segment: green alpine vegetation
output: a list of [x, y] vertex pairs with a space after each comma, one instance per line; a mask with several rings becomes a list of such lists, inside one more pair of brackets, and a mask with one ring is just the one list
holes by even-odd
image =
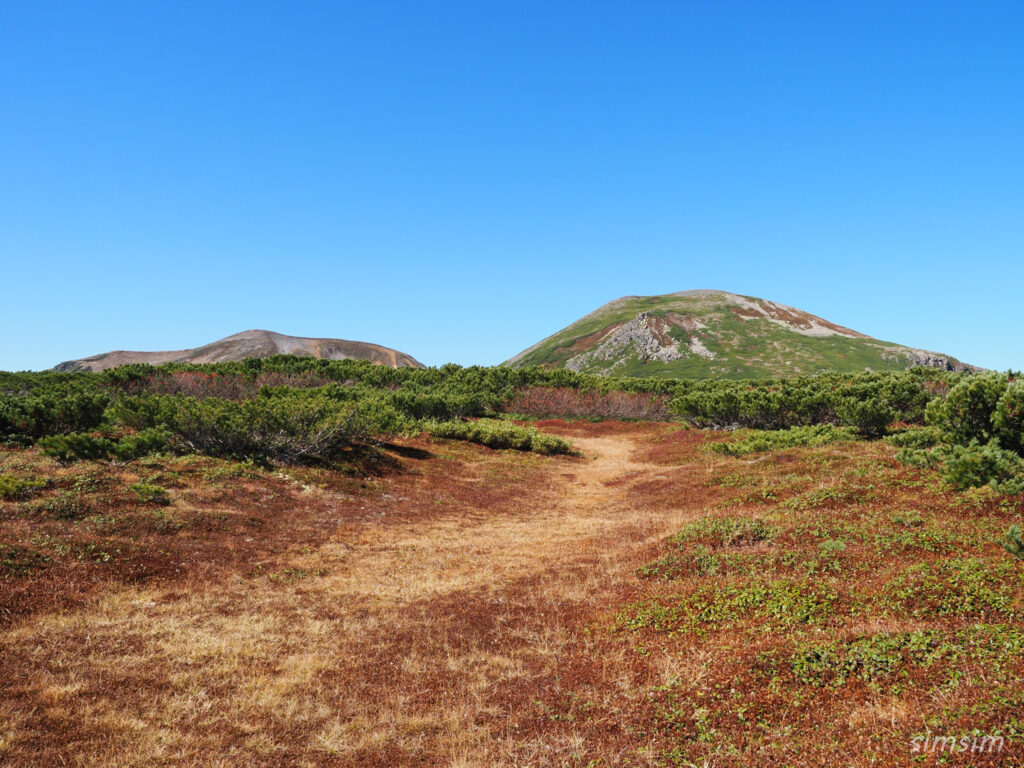
[[737, 379], [805, 375], [823, 372], [899, 371], [921, 366], [960, 371], [972, 368], [949, 356], [875, 339], [795, 308], [762, 299], [713, 290], [694, 290], [658, 296], [629, 296], [614, 300], [507, 361], [505, 365], [561, 367], [584, 373], [621, 376]]

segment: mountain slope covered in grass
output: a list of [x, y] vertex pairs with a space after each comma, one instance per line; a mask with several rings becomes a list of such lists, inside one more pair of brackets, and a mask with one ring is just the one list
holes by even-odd
[[594, 374], [700, 378], [747, 378], [810, 374], [825, 371], [844, 372], [902, 370], [922, 365], [956, 371], [973, 368], [950, 356], [878, 340], [806, 312], [771, 301], [715, 290], [693, 290], [657, 296], [626, 296], [605, 305], [507, 361], [504, 365], [560, 367]]

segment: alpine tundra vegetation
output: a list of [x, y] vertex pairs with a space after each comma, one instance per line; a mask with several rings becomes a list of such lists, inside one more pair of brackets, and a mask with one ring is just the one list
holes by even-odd
[[657, 296], [626, 296], [610, 302], [510, 359], [505, 365], [563, 367], [576, 371], [609, 375], [739, 379], [772, 376], [788, 376], [823, 372], [896, 371], [922, 366], [951, 370], [965, 370], [973, 368], [949, 356], [878, 340], [797, 309], [771, 301], [717, 290], [692, 290]]
[[1017, 375], [934, 367], [737, 380], [593, 375], [562, 367], [390, 367], [363, 361], [274, 356], [211, 364], [130, 365], [99, 371], [0, 374], [0, 642], [9, 684], [0, 708], [0, 752], [6, 765], [436, 765], [640, 766], [921, 765], [919, 745], [947, 738], [984, 738], [1000, 749], [970, 755], [974, 765], [1024, 759], [1024, 568], [1019, 526], [1024, 500], [1022, 396]]

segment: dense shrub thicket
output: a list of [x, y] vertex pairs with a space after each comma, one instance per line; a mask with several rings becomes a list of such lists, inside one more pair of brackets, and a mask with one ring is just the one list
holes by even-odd
[[664, 421], [671, 420], [673, 415], [670, 407], [671, 395], [661, 392], [601, 391], [590, 389], [582, 390], [577, 388], [550, 386], [530, 386], [517, 389], [500, 407], [506, 412], [536, 417], [543, 417]]
[[[157, 367], [142, 365], [123, 366], [93, 376], [128, 393], [157, 392], [158, 388], [181, 387], [186, 377], [191, 391], [162, 391], [202, 396], [204, 389], [220, 388], [219, 392], [209, 391], [211, 395], [225, 396], [225, 388], [239, 387], [240, 396], [249, 396], [262, 385], [317, 386], [328, 383], [361, 384], [374, 389], [418, 391], [434, 391], [440, 388], [458, 392], [487, 393], [507, 396], [518, 389], [529, 386], [562, 387], [585, 391], [674, 393], [678, 381], [635, 378], [611, 378], [577, 373], [566, 369], [486, 367], [480, 366], [463, 367], [453, 364], [423, 369], [386, 367], [359, 360], [326, 360], [282, 355], [234, 362], [210, 364], [169, 364]], [[58, 376], [62, 374], [45, 373], [28, 376]]]
[[111, 416], [119, 424], [139, 430], [166, 430], [168, 447], [178, 452], [199, 453], [228, 458], [284, 463], [301, 463], [332, 456], [353, 443], [377, 435], [392, 434], [402, 426], [402, 419], [395, 410], [377, 403], [371, 408], [354, 401], [332, 397], [326, 388], [283, 390], [263, 390], [257, 397], [235, 401], [212, 397], [204, 398], [170, 395], [143, 395], [121, 399], [111, 408]]
[[788, 379], [745, 381], [712, 380], [680, 383], [671, 407], [677, 415], [697, 426], [716, 428], [741, 427], [770, 430], [826, 424], [853, 427], [866, 436], [873, 437], [884, 434], [891, 423], [922, 424], [930, 401], [958, 380], [959, 375], [928, 369], [916, 369], [905, 373], [824, 374]]
[[1011, 374], [969, 374], [923, 369], [899, 373], [827, 374], [778, 380], [705, 381], [600, 377], [562, 369], [442, 366], [428, 369], [390, 368], [363, 361], [335, 361], [281, 356], [203, 365], [125, 366], [101, 373], [0, 373], [0, 442], [38, 445], [58, 459], [99, 458], [126, 461], [156, 451], [192, 452], [265, 462], [296, 463], [323, 461], [352, 446], [383, 441], [396, 434], [427, 431], [439, 436], [543, 452], [564, 450], [537, 432], [497, 422], [468, 421], [505, 412], [547, 417], [664, 420], [674, 418], [699, 427], [756, 429], [762, 431], [734, 450], [843, 439], [855, 432], [868, 439], [888, 435], [906, 462], [939, 467], [948, 482], [959, 488], [988, 483], [1003, 491], [1015, 491], [1024, 475], [1024, 385]]
[[925, 419], [929, 426], [924, 439], [915, 443], [910, 438], [902, 442], [902, 449], [898, 455], [901, 460], [914, 465], [939, 467], [947, 483], [959, 489], [988, 485], [1002, 493], [1023, 493], [1024, 487], [1024, 384], [1012, 373], [985, 373], [962, 378], [943, 395], [934, 399], [927, 404]]
[[396, 434], [422, 431], [497, 447], [558, 454], [572, 450], [567, 442], [507, 423], [472, 423], [465, 421], [501, 411], [515, 393], [530, 387], [550, 387], [605, 398], [632, 391], [642, 398], [651, 389], [665, 402], [671, 389], [664, 384], [633, 380], [609, 381], [565, 371], [519, 371], [491, 368], [391, 369], [361, 361], [327, 361], [283, 356], [211, 365], [126, 366], [101, 373], [42, 373], [0, 374], [0, 441], [27, 444], [34, 443], [62, 462], [81, 459], [129, 461], [147, 453], [174, 451], [282, 464], [326, 461], [349, 447], [381, 442]]
[[[608, 379], [561, 370], [445, 366], [430, 369], [390, 368], [363, 361], [333, 361], [286, 356], [204, 365], [124, 366], [101, 373], [0, 373], [0, 441], [29, 444], [44, 439], [47, 450], [57, 456], [124, 456], [132, 443], [117, 430], [163, 429], [166, 449], [285, 461], [300, 461], [324, 455], [353, 442], [371, 441], [430, 425], [483, 416], [505, 410], [517, 394], [533, 388], [574, 394], [554, 403], [554, 413], [544, 415], [626, 416], [634, 401], [658, 401], [659, 413], [643, 408], [634, 417], [668, 416], [664, 407], [676, 387], [673, 382], [638, 379]], [[593, 403], [604, 402], [607, 412], [594, 413]], [[576, 402], [585, 392], [589, 401]]]
[[71, 382], [56, 381], [49, 387], [36, 387], [19, 392], [0, 392], [0, 439], [30, 440], [49, 435], [96, 428], [101, 424], [110, 399], [105, 393], [85, 387], [76, 386]]
[[782, 380], [748, 381], [709, 381], [681, 383], [670, 407], [678, 416], [698, 426], [723, 428], [742, 427], [771, 431], [755, 435], [737, 443], [723, 444], [722, 451], [736, 453], [765, 449], [757, 446], [791, 446], [812, 433], [799, 430], [826, 425], [854, 428], [862, 437], [877, 438], [894, 431], [887, 439], [901, 449], [897, 457], [911, 465], [937, 467], [948, 484], [958, 489], [989, 485], [1001, 493], [1024, 493], [1024, 384], [1011, 373], [964, 374], [917, 368], [904, 373], [828, 374]]

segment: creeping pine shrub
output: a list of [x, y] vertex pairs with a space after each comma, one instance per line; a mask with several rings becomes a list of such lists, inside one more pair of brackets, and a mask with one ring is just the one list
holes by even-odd
[[1005, 391], [997, 403], [991, 418], [994, 433], [1001, 447], [1024, 455], [1024, 381], [1016, 380], [1009, 383]]
[[974, 441], [984, 444], [996, 437], [993, 421], [993, 415], [1008, 386], [1008, 377], [1002, 374], [993, 373], [975, 375], [966, 378], [951, 388], [945, 398], [933, 400], [926, 409], [926, 419], [928, 423], [937, 427], [947, 442], [960, 445], [968, 445]]
[[829, 424], [853, 426], [865, 435], [874, 437], [883, 434], [888, 424], [895, 420], [919, 425], [924, 417], [925, 407], [935, 391], [944, 389], [948, 381], [956, 381], [959, 375], [936, 371], [916, 370], [904, 373], [825, 374], [792, 378], [751, 381], [726, 381], [676, 382], [676, 396], [669, 406], [674, 413], [697, 426], [717, 428], [736, 426], [759, 429], [785, 429], [790, 427]]
[[464, 440], [499, 449], [513, 449], [534, 452], [547, 455], [554, 454], [568, 454], [573, 452], [572, 444], [561, 438], [543, 433], [533, 427], [524, 427], [499, 421], [480, 420], [469, 422], [454, 421], [427, 424], [425, 428], [428, 433], [435, 437]]
[[297, 390], [264, 390], [259, 397], [242, 401], [162, 395], [125, 398], [112, 409], [112, 417], [131, 427], [142, 430], [160, 428], [166, 431], [169, 447], [183, 453], [200, 453], [219, 457], [263, 462], [306, 463], [329, 459], [358, 440], [367, 440], [400, 431], [407, 423], [394, 408], [378, 399], [356, 402], [339, 400], [317, 389]]
[[37, 391], [25, 394], [0, 393], [0, 437], [25, 436], [31, 438], [94, 429], [102, 422], [105, 409], [109, 403], [109, 398], [103, 393], [63, 387]]
[[711, 443], [710, 450], [732, 456], [742, 456], [750, 453], [804, 446], [817, 446], [846, 441], [855, 440], [857, 436], [849, 429], [826, 425], [795, 427], [783, 430], [767, 431], [754, 431], [742, 439], [734, 442]]
[[1000, 448], [996, 441], [982, 445], [975, 441], [967, 445], [940, 446], [932, 452], [934, 458], [942, 462], [942, 477], [946, 483], [960, 490], [987, 485], [1002, 493], [1015, 494], [1024, 492], [1024, 460], [1017, 453]]
[[163, 453], [169, 450], [168, 442], [169, 434], [163, 428], [150, 428], [133, 435], [121, 438], [114, 447], [114, 454], [118, 461], [126, 462], [146, 456]]
[[67, 463], [80, 460], [96, 460], [109, 458], [113, 453], [115, 444], [112, 440], [87, 434], [73, 434], [45, 436], [37, 441], [37, 445], [45, 455], [51, 456], [63, 463]]
[[940, 464], [938, 451], [909, 447], [903, 447], [895, 455], [896, 460], [901, 463], [919, 469], [925, 469], [934, 468]]
[[1001, 545], [1008, 553], [1019, 560], [1024, 561], [1024, 541], [1022, 541], [1021, 532], [1019, 526], [1011, 526], [1008, 530], [1006, 535]]
[[897, 432], [887, 437], [885, 441], [902, 449], [909, 449], [914, 450], [932, 448], [940, 442], [941, 436], [938, 429], [934, 427], [921, 427], [919, 428], [911, 428]]
[[130, 488], [135, 494], [139, 502], [163, 506], [171, 503], [166, 489], [161, 486], [149, 483], [140, 482], [131, 485]]
[[138, 433], [116, 440], [84, 434], [53, 435], [41, 438], [37, 442], [43, 453], [53, 457], [63, 463], [85, 460], [102, 460], [114, 458], [122, 463], [146, 456], [168, 451], [167, 434], [163, 429], [151, 428]]
[[390, 395], [391, 404], [403, 414], [413, 419], [426, 419], [444, 421], [466, 417], [479, 416], [493, 410], [498, 404], [497, 398], [483, 393], [462, 393], [450, 392], [432, 393], [405, 391], [398, 391]]
[[19, 479], [10, 474], [4, 473], [0, 473], [0, 498], [7, 500], [14, 500], [24, 498], [39, 489], [45, 487], [46, 483], [44, 480], [30, 479]]
[[896, 419], [897, 413], [882, 400], [871, 398], [866, 399], [844, 398], [837, 405], [837, 415], [841, 424], [854, 428], [862, 435], [869, 438], [880, 437], [888, 432], [888, 426]]

